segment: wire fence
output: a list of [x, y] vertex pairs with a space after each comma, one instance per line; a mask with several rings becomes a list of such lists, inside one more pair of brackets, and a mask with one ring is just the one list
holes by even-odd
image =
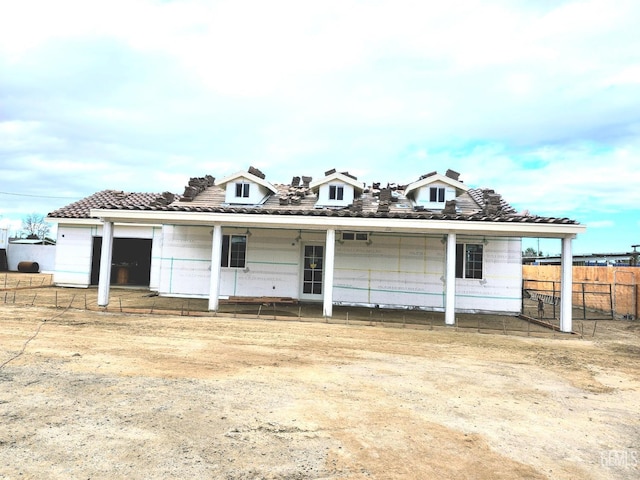
[[[594, 320], [615, 319], [613, 297], [613, 290], [611, 284], [600, 284], [584, 282], [574, 282], [572, 286], [572, 302], [574, 319]], [[560, 310], [560, 292], [561, 283], [557, 281], [530, 279], [523, 279], [522, 310], [524, 314], [536, 318], [552, 320], [559, 320]]]
[[[0, 304], [56, 308], [69, 308], [100, 312], [114, 312], [140, 314], [163, 314], [193, 316], [224, 316], [235, 318], [311, 321], [332, 323], [421, 328], [451, 328], [445, 325], [443, 312], [412, 309], [397, 309], [334, 305], [332, 318], [323, 317], [322, 303], [299, 302], [293, 299], [276, 301], [264, 298], [250, 299], [235, 298], [221, 299], [218, 312], [209, 312], [207, 298], [185, 298], [163, 297], [144, 288], [112, 287], [108, 307], [102, 307], [97, 305], [97, 288], [67, 288], [53, 286], [51, 274], [22, 274], [10, 273], [0, 276]], [[472, 330], [485, 333], [500, 332], [507, 334], [535, 335], [559, 329], [560, 303], [560, 281], [525, 279], [523, 285], [522, 315], [456, 314], [455, 329]], [[579, 330], [575, 322], [579, 320], [589, 321], [610, 320], [621, 316], [615, 314], [616, 297], [632, 293], [635, 286], [599, 284], [590, 282], [574, 282], [572, 290], [574, 331]]]
[[[0, 276], [0, 307], [4, 305], [85, 310], [91, 315], [101, 312], [113, 313], [216, 317], [268, 320], [322, 322], [334, 324], [423, 329], [432, 330], [453, 328], [444, 324], [444, 312], [415, 309], [399, 309], [356, 306], [334, 305], [332, 317], [323, 317], [322, 303], [299, 302], [293, 299], [243, 298], [221, 299], [218, 312], [208, 312], [208, 300], [204, 298], [180, 298], [159, 296], [145, 288], [121, 287], [111, 287], [109, 306], [103, 307], [97, 305], [97, 288], [68, 288], [52, 286], [50, 276], [39, 274], [10, 274], [4, 277]], [[558, 334], [547, 326], [541, 325], [516, 315], [466, 314], [457, 312], [453, 329], [457, 331], [474, 331], [480, 333], [494, 333], [525, 336], [549, 336]]]

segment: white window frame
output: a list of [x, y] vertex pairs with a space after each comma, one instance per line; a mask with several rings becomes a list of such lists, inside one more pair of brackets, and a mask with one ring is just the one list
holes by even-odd
[[[223, 235], [221, 262], [221, 267], [226, 268], [237, 268], [241, 269], [246, 268], [247, 258], [247, 235]], [[234, 239], [239, 239], [242, 238], [243, 240], [236, 243], [245, 245], [241, 252], [233, 248], [234, 243]], [[243, 255], [238, 256], [239, 252]]]
[[[456, 278], [471, 279], [480, 280], [484, 278], [485, 269], [484, 262], [484, 245], [481, 243], [473, 243], [458, 243], [456, 246]], [[473, 255], [474, 256], [480, 255], [479, 261], [477, 258], [469, 258]], [[479, 248], [479, 252], [475, 249]]]
[[235, 185], [235, 197], [238, 198], [248, 198], [250, 195], [250, 183], [246, 182], [236, 182]]
[[[439, 187], [430, 187], [429, 190], [429, 198], [430, 202], [439, 203], [444, 203], [445, 201], [446, 196], [446, 191], [445, 187], [441, 187], [437, 186]], [[435, 196], [435, 201], [434, 199]]]
[[344, 186], [342, 185], [329, 185], [329, 199], [331, 200], [335, 200], [340, 201], [344, 199]]

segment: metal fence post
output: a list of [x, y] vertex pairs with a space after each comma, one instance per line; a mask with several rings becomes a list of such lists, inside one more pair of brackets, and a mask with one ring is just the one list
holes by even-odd
[[611, 318], [613, 319], [615, 316], [614, 308], [613, 303], [613, 297], [612, 286], [609, 282], [609, 296], [610, 302]]

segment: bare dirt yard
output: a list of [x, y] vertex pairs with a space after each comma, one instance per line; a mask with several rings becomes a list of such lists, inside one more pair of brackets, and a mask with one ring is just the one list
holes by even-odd
[[536, 337], [440, 326], [430, 327], [388, 323], [327, 324], [323, 321], [279, 320], [246, 315], [224, 316], [151, 315], [7, 303], [0, 301], [0, 479], [154, 479], [193, 478], [236, 479], [517, 479], [636, 479], [640, 477], [640, 322], [613, 320], [587, 324], [584, 335], [552, 334]]

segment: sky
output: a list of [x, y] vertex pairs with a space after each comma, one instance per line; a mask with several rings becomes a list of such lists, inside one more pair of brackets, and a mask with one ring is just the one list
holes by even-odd
[[[627, 252], [640, 241], [640, 4], [634, 0], [465, 0], [439, 1], [369, 0], [231, 0], [109, 0], [0, 0], [0, 225], [16, 233], [27, 214], [44, 214], [104, 189], [181, 193], [190, 177], [210, 174], [218, 179], [255, 165], [274, 183], [288, 183], [295, 174], [319, 178], [331, 168], [349, 172], [365, 182], [410, 183], [429, 171], [456, 170], [469, 187], [493, 188], [518, 210], [544, 216], [573, 218], [588, 227], [574, 242], [574, 253]], [[547, 255], [560, 252], [560, 240], [541, 240], [539, 249]], [[522, 245], [539, 247], [534, 238]]]

